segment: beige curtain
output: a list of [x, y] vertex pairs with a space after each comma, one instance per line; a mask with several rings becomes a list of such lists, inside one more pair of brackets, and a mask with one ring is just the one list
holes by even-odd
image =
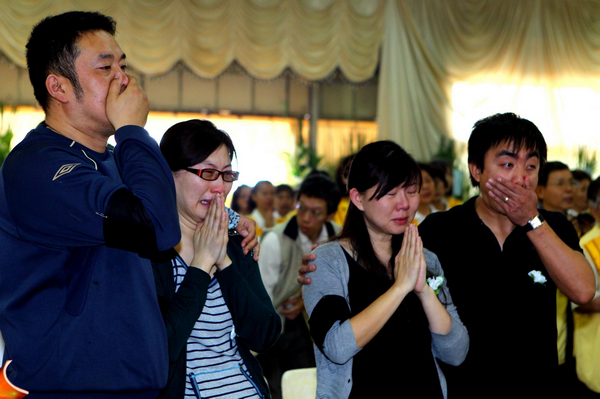
[[[547, 88], [579, 85], [599, 87], [600, 73], [600, 2], [589, 0], [578, 1], [568, 0], [388, 0], [386, 4], [378, 100], [378, 119], [381, 137], [395, 140], [405, 147], [419, 159], [426, 161], [438, 150], [441, 136], [451, 136], [452, 84], [459, 81], [540, 85]], [[551, 115], [556, 116], [551, 106], [562, 103], [559, 98], [548, 99]], [[500, 108], [497, 112], [510, 111]]]
[[270, 79], [277, 77], [288, 67], [307, 80], [324, 79], [338, 67], [350, 82], [360, 82], [371, 78], [376, 70], [383, 31], [383, 1], [365, 0], [105, 0], [42, 0], [36, 1], [0, 0], [0, 51], [18, 66], [25, 67], [25, 45], [33, 25], [46, 16], [72, 10], [95, 10], [112, 16], [117, 22], [117, 38], [131, 66], [142, 73], [152, 76], [166, 73], [178, 62], [182, 62], [200, 77], [214, 78], [223, 72], [235, 59], [255, 78]]

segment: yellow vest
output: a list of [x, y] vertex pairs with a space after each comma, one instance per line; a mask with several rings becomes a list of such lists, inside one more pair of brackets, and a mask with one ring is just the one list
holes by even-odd
[[[579, 313], [575, 311], [573, 315], [574, 323], [574, 354], [576, 358], [576, 369], [578, 378], [591, 390], [600, 394], [600, 313]], [[582, 237], [580, 244], [589, 259], [591, 259], [595, 268], [600, 271], [600, 227], [597, 223], [593, 229]]]

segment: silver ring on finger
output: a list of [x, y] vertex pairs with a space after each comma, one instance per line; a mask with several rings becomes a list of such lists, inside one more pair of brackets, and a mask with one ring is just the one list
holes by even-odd
[[504, 201], [506, 204], [509, 200], [509, 197], [507, 197], [509, 196], [505, 197]]

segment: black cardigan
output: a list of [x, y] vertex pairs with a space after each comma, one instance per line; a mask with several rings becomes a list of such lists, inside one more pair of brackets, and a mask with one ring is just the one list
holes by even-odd
[[[230, 236], [227, 251], [232, 262], [231, 266], [216, 272], [215, 276], [219, 282], [224, 299], [231, 313], [237, 336], [236, 341], [241, 356], [255, 383], [267, 399], [270, 395], [260, 365], [250, 351], [261, 352], [267, 349], [275, 343], [281, 331], [281, 318], [275, 310], [262, 282], [258, 265], [250, 254], [244, 256], [241, 245], [242, 236]], [[159, 305], [165, 324], [168, 338], [169, 370], [167, 385], [161, 392], [158, 398], [179, 399], [184, 397], [186, 380], [186, 355], [187, 341], [201, 313], [205, 303], [209, 284], [211, 279], [206, 272], [190, 266], [176, 294], [172, 262], [178, 253], [172, 249], [160, 254], [154, 258], [152, 263]]]

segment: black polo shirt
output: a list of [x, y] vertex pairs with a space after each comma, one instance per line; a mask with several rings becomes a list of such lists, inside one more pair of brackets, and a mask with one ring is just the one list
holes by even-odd
[[[523, 228], [517, 226], [507, 238], [502, 249], [492, 231], [481, 221], [475, 210], [476, 196], [461, 205], [447, 211], [429, 215], [419, 227], [424, 246], [437, 255], [446, 274], [448, 285], [460, 316], [470, 334], [470, 348], [467, 358], [461, 366], [455, 367], [444, 365], [443, 369], [448, 381], [449, 398], [486, 397], [541, 397], [554, 392], [556, 380], [555, 373], [558, 366], [556, 316], [556, 287]], [[573, 249], [580, 251], [577, 233], [565, 216], [559, 213], [540, 210], [549, 225], [562, 240]], [[546, 284], [535, 283], [529, 275], [530, 271], [540, 271], [547, 279]]]

